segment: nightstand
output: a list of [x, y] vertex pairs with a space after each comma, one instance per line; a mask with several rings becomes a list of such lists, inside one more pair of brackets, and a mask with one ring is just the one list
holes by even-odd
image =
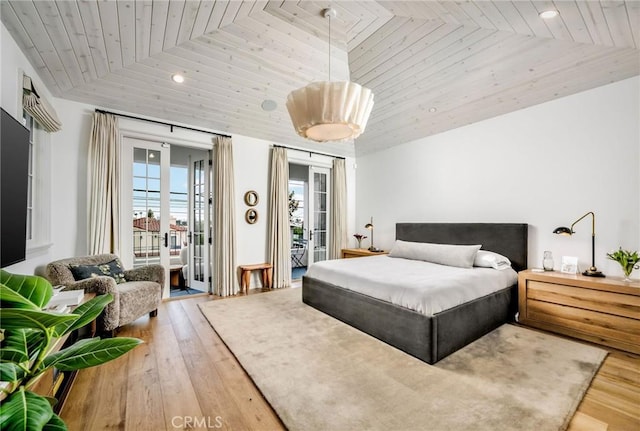
[[362, 249], [356, 248], [350, 249], [342, 249], [342, 258], [351, 258], [369, 256], [381, 255], [385, 255], [389, 253], [388, 251], [384, 251], [374, 252], [370, 251], [367, 249]]
[[519, 302], [519, 322], [526, 325], [634, 353], [640, 354], [640, 282], [624, 282], [621, 277], [597, 278], [551, 271], [542, 273], [526, 270], [519, 273], [518, 278]]

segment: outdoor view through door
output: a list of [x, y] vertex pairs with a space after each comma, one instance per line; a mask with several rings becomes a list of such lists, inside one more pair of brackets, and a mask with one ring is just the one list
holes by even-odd
[[291, 255], [292, 279], [300, 279], [306, 272], [307, 267], [314, 262], [328, 259], [329, 193], [330, 170], [322, 167], [301, 165], [290, 163], [289, 168], [289, 212], [291, 235]]
[[169, 258], [168, 195], [163, 192], [167, 189], [168, 179], [169, 148], [153, 143], [131, 139], [132, 163], [131, 213], [133, 217], [130, 238], [133, 255], [133, 268], [151, 264], [162, 264], [166, 269]]
[[209, 290], [209, 236], [211, 215], [209, 201], [209, 155], [207, 151], [129, 138], [125, 138], [125, 163], [132, 163], [131, 178], [124, 178], [129, 197], [124, 196], [123, 211], [132, 215], [133, 222], [124, 220], [123, 227], [123, 250], [132, 250], [131, 255], [124, 253], [123, 260], [128, 264], [137, 267], [149, 264], [162, 264], [165, 268], [167, 281], [163, 297], [205, 292]]

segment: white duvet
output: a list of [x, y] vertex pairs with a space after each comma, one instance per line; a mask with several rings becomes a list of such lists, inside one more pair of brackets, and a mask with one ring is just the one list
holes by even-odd
[[376, 256], [324, 261], [311, 265], [305, 276], [323, 281], [410, 309], [429, 316], [433, 315], [516, 284], [518, 275], [513, 269], [497, 270], [490, 268], [459, 268], [415, 260], [396, 258], [381, 255]]

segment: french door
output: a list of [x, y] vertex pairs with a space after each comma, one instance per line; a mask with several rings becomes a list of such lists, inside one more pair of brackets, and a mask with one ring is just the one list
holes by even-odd
[[[209, 291], [211, 268], [210, 262], [211, 204], [211, 191], [210, 154], [206, 151], [170, 145], [166, 143], [128, 137], [123, 137], [123, 146], [121, 242], [122, 246], [121, 257], [126, 268], [138, 267], [150, 264], [161, 264], [165, 269], [165, 284], [162, 297], [170, 297], [170, 280], [180, 280], [179, 273], [184, 276], [184, 286], [202, 291]], [[186, 260], [180, 249], [187, 246]], [[172, 150], [176, 153], [173, 162], [171, 154]]]
[[126, 268], [134, 268], [151, 264], [161, 264], [165, 269], [165, 286], [163, 286], [163, 297], [169, 297], [169, 284], [170, 254], [169, 241], [170, 229], [169, 192], [170, 148], [168, 144], [127, 137], [123, 137], [123, 162], [122, 191], [121, 258]]
[[314, 166], [309, 166], [309, 196], [307, 208], [308, 244], [308, 266], [315, 262], [328, 260], [329, 223], [330, 207], [330, 170], [326, 168]]
[[209, 158], [190, 158], [190, 172], [191, 184], [189, 220], [189, 268], [193, 270], [188, 271], [188, 286], [201, 291], [208, 291], [210, 283], [209, 276], [211, 267], [209, 263], [209, 254], [211, 239], [211, 225], [210, 221], [212, 217], [211, 211]]

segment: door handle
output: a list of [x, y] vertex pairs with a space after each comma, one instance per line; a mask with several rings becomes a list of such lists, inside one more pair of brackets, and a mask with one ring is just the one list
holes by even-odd
[[168, 246], [168, 241], [169, 243], [168, 237], [169, 239], [169, 234], [165, 232], [164, 237], [164, 245], [166, 249]]
[[313, 239], [313, 230], [311, 229], [309, 229], [309, 240], [312, 241]]

